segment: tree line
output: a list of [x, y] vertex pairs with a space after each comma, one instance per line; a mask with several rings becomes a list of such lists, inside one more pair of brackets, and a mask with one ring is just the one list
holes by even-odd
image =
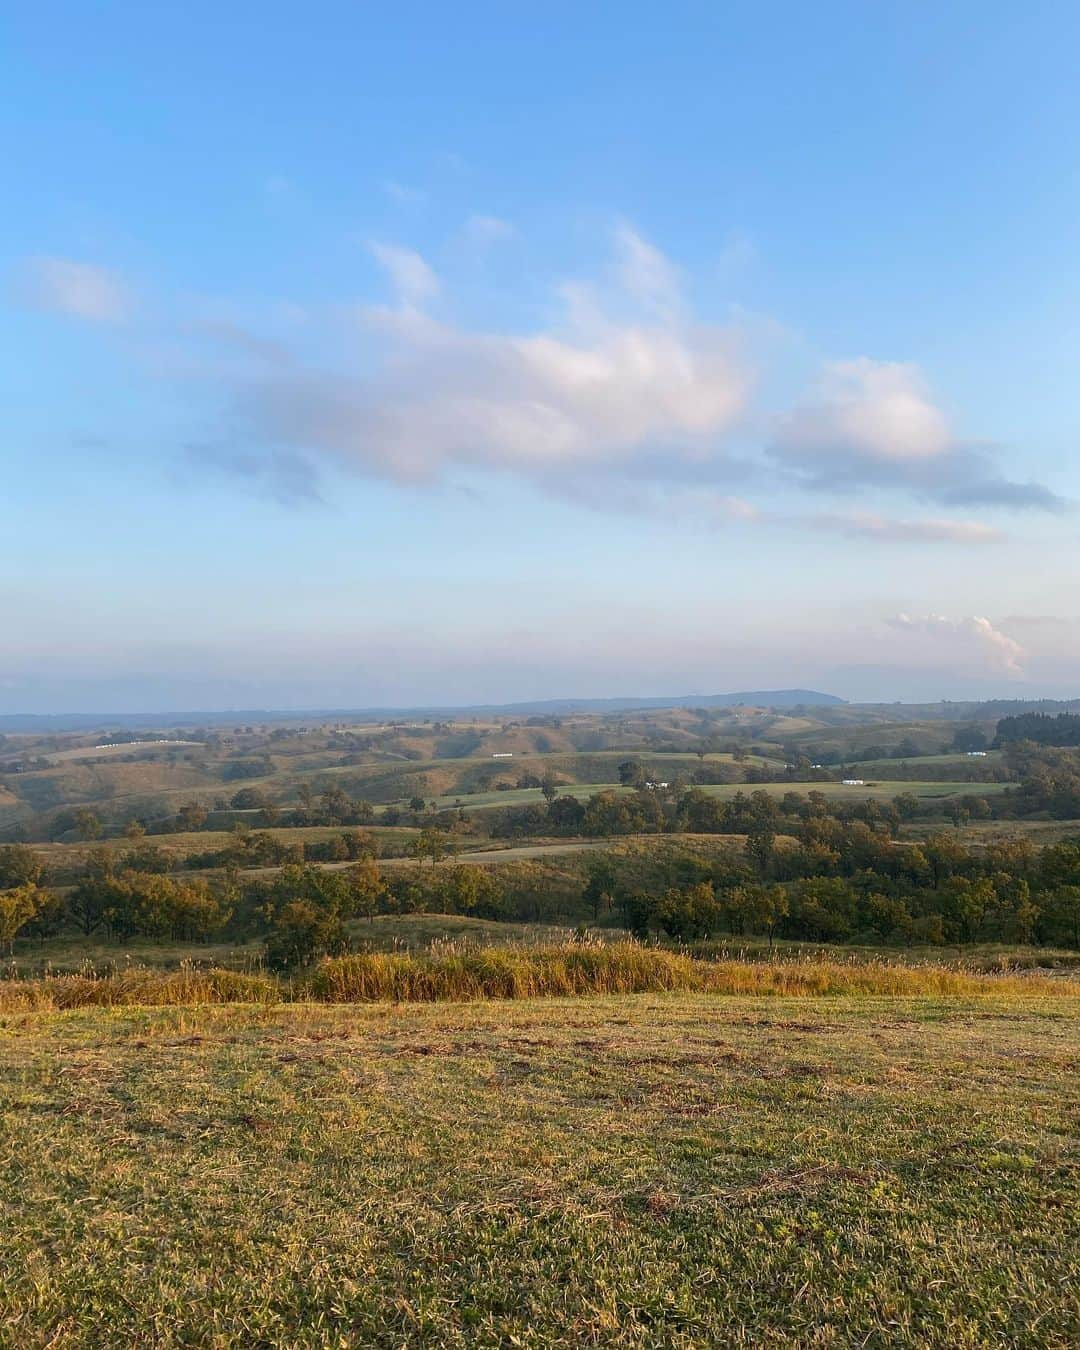
[[137, 858], [101, 845], [92, 851], [76, 883], [62, 893], [43, 888], [40, 857], [25, 844], [0, 847], [0, 942], [10, 948], [15, 936], [44, 938], [72, 930], [122, 943], [137, 937], [154, 941], [263, 940], [270, 963], [285, 966], [347, 948], [355, 936], [351, 920], [422, 910], [495, 919], [559, 922], [571, 917], [600, 924], [620, 924], [639, 937], [663, 936], [679, 940], [756, 934], [806, 941], [935, 944], [992, 941], [1080, 946], [1080, 842], [1062, 842], [1037, 851], [1024, 840], [971, 848], [946, 831], [916, 843], [896, 839], [887, 823], [819, 814], [806, 816], [781, 840], [766, 821], [705, 857], [677, 845], [656, 857], [643, 850], [593, 855], [579, 882], [531, 863], [493, 869], [460, 862], [451, 867], [436, 866], [452, 850], [453, 838], [431, 827], [413, 842], [417, 866], [382, 875], [372, 846], [354, 840], [354, 856], [337, 869], [291, 860], [266, 877], [246, 877], [232, 864], [213, 880], [179, 878], [138, 869]]

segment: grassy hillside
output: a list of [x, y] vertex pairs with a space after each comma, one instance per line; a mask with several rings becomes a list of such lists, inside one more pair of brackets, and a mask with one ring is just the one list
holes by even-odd
[[[908, 710], [843, 707], [784, 711], [742, 707], [652, 709], [536, 717], [489, 716], [450, 721], [283, 724], [169, 730], [174, 743], [103, 745], [111, 729], [65, 734], [8, 735], [0, 744], [0, 834], [22, 827], [37, 839], [49, 833], [50, 820], [78, 808], [90, 808], [115, 829], [134, 816], [161, 824], [192, 799], [221, 808], [240, 787], [257, 788], [280, 807], [293, 808], [303, 793], [337, 789], [380, 806], [404, 804], [416, 796], [446, 804], [461, 798], [476, 806], [521, 803], [519, 782], [550, 774], [566, 792], [612, 785], [624, 758], [640, 759], [650, 778], [686, 782], [699, 773], [721, 787], [741, 785], [747, 774], [783, 776], [785, 764], [826, 756], [833, 778], [842, 759], [856, 776], [880, 779], [875, 796], [908, 789], [929, 797], [952, 782], [1011, 775], [1007, 763], [996, 753], [979, 760], [942, 753], [957, 728], [977, 725], [992, 735], [993, 721], [950, 724], [928, 710], [920, 720]], [[906, 759], [889, 758], [901, 749]]]
[[[703, 785], [701, 791], [727, 801], [739, 794], [761, 791], [779, 799], [791, 791], [805, 795], [811, 791], [820, 792], [830, 800], [858, 802], [869, 799], [890, 800], [902, 793], [909, 793], [923, 800], [944, 800], [959, 795], [994, 796], [1004, 791], [1009, 784], [937, 780], [895, 780], [867, 778], [862, 786], [847, 786], [838, 782], [785, 782], [758, 784], [733, 783]], [[451, 806], [460, 803], [469, 809], [517, 805], [544, 801], [540, 789], [513, 789], [468, 795], [452, 793], [435, 798], [439, 806]], [[615, 782], [559, 787], [560, 794], [584, 800], [599, 791], [631, 792]]]
[[8, 1345], [520, 1346], [883, 1345], [895, 1346], [1074, 1345], [1077, 1340], [1079, 1169], [1072, 1123], [1080, 1106], [1076, 1007], [1053, 998], [757, 1000], [678, 994], [532, 1003], [392, 1007], [223, 1007], [105, 1010], [0, 1018], [0, 1104], [7, 1142], [0, 1159], [0, 1210], [5, 1216], [5, 1278], [0, 1288], [0, 1322]]

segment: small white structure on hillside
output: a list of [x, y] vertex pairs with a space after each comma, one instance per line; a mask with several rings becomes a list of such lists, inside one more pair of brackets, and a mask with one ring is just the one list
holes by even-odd
[[986, 757], [988, 753], [984, 750], [973, 750], [966, 752], [967, 757]]
[[491, 757], [494, 759], [511, 758], [513, 757], [513, 752], [493, 752]]
[[842, 785], [847, 786], [865, 786], [865, 779], [857, 778], [842, 779]]

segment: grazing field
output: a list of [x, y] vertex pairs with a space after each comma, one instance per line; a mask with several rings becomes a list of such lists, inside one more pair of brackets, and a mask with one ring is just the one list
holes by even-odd
[[[460, 802], [471, 810], [476, 808], [516, 806], [531, 803], [542, 803], [544, 799], [540, 788], [498, 790], [487, 792], [455, 792], [444, 794], [435, 798], [438, 807], [443, 808], [454, 806]], [[585, 785], [560, 787], [559, 795], [570, 796], [582, 801], [601, 791], [613, 791], [619, 793], [631, 793], [633, 789], [614, 783], [590, 783]]]
[[0, 1305], [3, 1344], [15, 1346], [664, 1345], [1074, 1346], [1080, 1336], [1080, 1167], [1074, 1130], [1080, 1094], [1076, 1000], [988, 994], [977, 999], [733, 999], [683, 993], [537, 1002], [424, 1005], [135, 1008], [10, 1016], [0, 1020], [0, 1107], [6, 1128], [0, 1175], [6, 1258]]
[[848, 767], [863, 773], [882, 775], [886, 777], [901, 764], [907, 770], [917, 770], [924, 767], [931, 773], [950, 769], [969, 770], [989, 769], [1000, 765], [1004, 759], [1000, 750], [991, 750], [975, 756], [962, 752], [955, 752], [930, 755], [907, 756], [902, 759], [851, 760]]
[[[922, 799], [945, 799], [958, 795], [994, 796], [1005, 790], [1008, 784], [991, 782], [912, 780], [877, 780], [869, 777], [861, 786], [849, 786], [839, 782], [812, 782], [790, 781], [748, 784], [744, 783], [703, 784], [700, 791], [728, 801], [740, 794], [762, 791], [772, 797], [781, 798], [788, 793], [820, 792], [829, 800], [846, 800], [856, 803], [867, 799], [890, 800], [904, 792]], [[446, 794], [435, 799], [440, 809], [461, 804], [472, 810], [544, 802], [540, 788], [530, 788], [466, 794], [458, 793]], [[560, 787], [558, 795], [575, 797], [582, 802], [601, 790], [630, 795], [635, 790], [616, 783], [592, 783], [587, 785]]]
[[830, 800], [849, 800], [855, 803], [871, 798], [878, 800], [890, 800], [903, 793], [911, 794], [922, 799], [946, 798], [957, 795], [993, 796], [1005, 790], [1009, 784], [959, 781], [906, 780], [881, 780], [867, 778], [863, 785], [851, 786], [835, 782], [793, 783], [770, 783], [750, 786], [743, 784], [704, 785], [702, 789], [705, 793], [727, 800], [740, 792], [763, 791], [774, 797], [781, 797], [786, 793], [793, 791], [805, 794], [811, 791], [820, 792]]
[[59, 764], [71, 761], [93, 760], [133, 757], [140, 759], [148, 759], [158, 756], [167, 756], [185, 749], [202, 749], [202, 742], [180, 739], [152, 740], [83, 746], [55, 752], [46, 756], [50, 763]]

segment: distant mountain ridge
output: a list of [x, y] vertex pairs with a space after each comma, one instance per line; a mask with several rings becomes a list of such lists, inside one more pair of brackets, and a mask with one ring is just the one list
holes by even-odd
[[0, 732], [59, 732], [109, 728], [124, 729], [202, 725], [207, 726], [262, 723], [272, 721], [337, 720], [352, 718], [366, 720], [422, 716], [439, 717], [486, 714], [520, 716], [583, 712], [618, 712], [646, 709], [748, 706], [783, 709], [845, 705], [846, 699], [813, 690], [788, 689], [784, 690], [758, 690], [709, 695], [558, 699], [496, 704], [282, 710], [266, 709], [210, 710], [155, 713], [124, 713], [12, 714], [0, 715]]
[[845, 704], [847, 700], [825, 693], [802, 689], [740, 691], [726, 694], [704, 695], [691, 694], [673, 697], [561, 699], [509, 704], [490, 711], [517, 712], [628, 711], [636, 709], [721, 707], [743, 706], [785, 709], [801, 706], [832, 706]]

